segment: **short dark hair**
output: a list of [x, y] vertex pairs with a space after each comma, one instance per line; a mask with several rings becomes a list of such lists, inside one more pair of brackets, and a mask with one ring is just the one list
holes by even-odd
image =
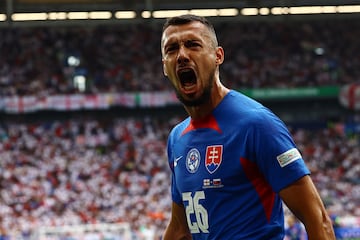
[[176, 25], [182, 25], [193, 22], [200, 22], [206, 26], [214, 36], [215, 38], [216, 44], [217, 46], [217, 39], [215, 29], [212, 23], [206, 18], [201, 16], [190, 14], [183, 14], [185, 15], [181, 15], [173, 17], [167, 19], [163, 26], [162, 32], [163, 31], [164, 32], [169, 26]]

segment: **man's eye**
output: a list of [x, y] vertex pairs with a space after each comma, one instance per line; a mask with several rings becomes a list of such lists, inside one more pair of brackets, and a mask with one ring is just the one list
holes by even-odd
[[167, 47], [165, 50], [166, 53], [170, 53], [176, 50], [176, 47], [174, 46], [169, 46], [171, 47]]
[[186, 46], [190, 48], [198, 47], [201, 45], [197, 42], [193, 42], [191, 41], [187, 43]]

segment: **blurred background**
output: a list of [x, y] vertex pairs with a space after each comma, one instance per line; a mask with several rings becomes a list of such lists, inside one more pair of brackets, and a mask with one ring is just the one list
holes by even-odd
[[[338, 239], [360, 239], [360, 44], [360, 1], [320, 0], [311, 1], [269, 0], [182, 1], [160, 0], [1, 0], [0, 8], [0, 239], [65, 240], [86, 239], [159, 240], [170, 216], [170, 176], [166, 153], [166, 140], [170, 129], [187, 115], [173, 93], [168, 80], [163, 76], [160, 49], [161, 27], [166, 17], [186, 13], [194, 13], [208, 17], [215, 24], [220, 44], [225, 49], [225, 61], [221, 68], [221, 79], [224, 84], [262, 102], [285, 121], [312, 173], [312, 177], [332, 218]], [[306, 239], [301, 225], [286, 208], [287, 240]]]

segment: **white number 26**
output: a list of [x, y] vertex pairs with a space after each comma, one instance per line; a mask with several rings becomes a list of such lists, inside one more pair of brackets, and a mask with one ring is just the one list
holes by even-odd
[[[209, 229], [208, 220], [208, 215], [207, 210], [203, 207], [199, 201], [199, 200], [204, 199], [205, 199], [205, 196], [204, 191], [196, 191], [193, 197], [191, 192], [186, 192], [182, 193], [182, 197], [186, 207], [185, 206], [187, 220], [189, 228], [192, 234], [193, 233], [200, 233], [200, 231], [204, 233], [208, 233], [208, 227]], [[191, 215], [194, 215], [195, 213], [195, 217], [196, 221], [194, 222], [191, 221]], [[185, 203], [188, 202], [188, 204]]]

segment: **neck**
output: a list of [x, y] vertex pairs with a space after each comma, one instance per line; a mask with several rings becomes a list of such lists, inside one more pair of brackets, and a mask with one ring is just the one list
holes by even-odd
[[205, 103], [201, 105], [193, 107], [186, 107], [185, 105], [185, 109], [191, 118], [195, 120], [200, 120], [208, 116], [216, 107], [230, 90], [220, 83], [220, 81], [216, 81], [215, 84], [212, 89], [211, 96], [208, 102]]

